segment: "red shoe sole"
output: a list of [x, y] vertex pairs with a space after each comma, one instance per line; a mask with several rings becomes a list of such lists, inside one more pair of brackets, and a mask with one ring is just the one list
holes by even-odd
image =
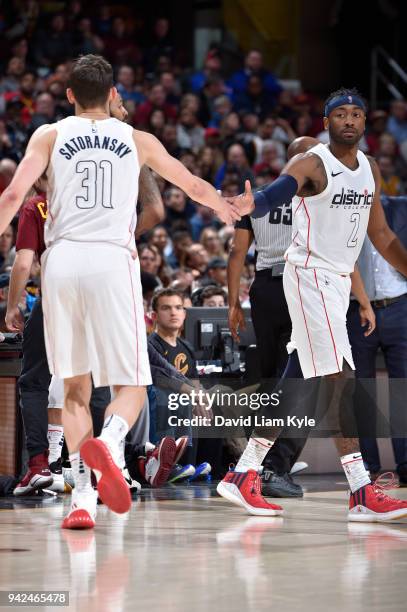
[[64, 519], [61, 525], [62, 529], [90, 529], [94, 527], [95, 523], [89, 514], [86, 509], [78, 509], [73, 511], [66, 517]]
[[177, 452], [176, 444], [174, 439], [167, 437], [162, 440], [159, 446], [158, 458], [160, 465], [154, 478], [150, 483], [152, 487], [159, 487], [165, 484], [168, 479], [174, 463], [174, 459]]
[[99, 496], [103, 503], [113, 511], [119, 514], [126, 513], [131, 508], [131, 495], [127, 484], [124, 479], [120, 469], [115, 464], [106, 444], [100, 440], [96, 439], [90, 439], [83, 443], [80, 449], [81, 456], [90, 469], [99, 471], [101, 475], [97, 488]]

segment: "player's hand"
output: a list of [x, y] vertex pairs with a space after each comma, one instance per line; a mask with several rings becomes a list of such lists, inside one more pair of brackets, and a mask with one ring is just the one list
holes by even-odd
[[22, 332], [24, 328], [24, 319], [20, 309], [18, 307], [11, 309], [7, 309], [5, 320], [6, 326], [9, 331], [14, 332]]
[[[224, 224], [230, 225], [237, 221], [241, 220], [241, 214], [240, 214], [236, 205], [228, 199], [222, 198], [220, 198], [222, 204], [220, 209], [216, 211], [217, 215]], [[221, 196], [221, 189], [216, 192]]]
[[111, 116], [121, 121], [125, 121], [128, 115], [127, 111], [123, 104], [123, 101], [121, 96], [118, 92], [117, 95], [111, 100], [109, 105], [110, 111]]
[[215, 211], [217, 215], [222, 222], [228, 225], [232, 225], [235, 221], [239, 221], [241, 219], [241, 215], [239, 210], [237, 206], [233, 203], [229, 203], [229, 201], [222, 198], [222, 207]]
[[243, 311], [240, 303], [233, 305], [229, 306], [228, 317], [228, 321], [230, 330], [233, 338], [236, 342], [240, 343], [240, 338], [238, 334], [239, 329], [244, 330], [246, 329], [246, 325]]
[[368, 304], [359, 307], [359, 311], [361, 323], [362, 328], [367, 326], [367, 330], [364, 332], [364, 336], [368, 336], [375, 330], [376, 326], [376, 318], [372, 307], [369, 302]]
[[253, 211], [255, 207], [255, 204], [250, 182], [249, 180], [245, 180], [245, 192], [233, 198], [228, 198], [229, 203], [236, 207], [241, 216], [250, 215]]

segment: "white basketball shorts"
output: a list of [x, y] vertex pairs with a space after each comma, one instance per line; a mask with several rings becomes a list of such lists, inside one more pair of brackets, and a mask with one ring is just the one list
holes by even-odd
[[64, 383], [63, 379], [60, 379], [53, 375], [51, 381], [49, 388], [48, 395], [48, 408], [63, 409], [64, 401]]
[[289, 353], [297, 350], [298, 355], [304, 378], [318, 377], [335, 373], [342, 371], [344, 358], [351, 368], [355, 370], [346, 324], [346, 317], [349, 304], [351, 281], [349, 274], [345, 276], [322, 269], [305, 269], [286, 262], [283, 279], [285, 295], [292, 323], [292, 335], [287, 347]]
[[42, 283], [45, 341], [50, 372], [62, 380], [91, 372], [95, 387], [113, 385], [145, 386], [151, 384], [151, 376], [147, 350], [147, 343], [139, 265], [138, 259], [134, 261], [129, 251], [118, 246], [98, 243], [84, 243], [62, 240], [46, 250], [42, 257]]

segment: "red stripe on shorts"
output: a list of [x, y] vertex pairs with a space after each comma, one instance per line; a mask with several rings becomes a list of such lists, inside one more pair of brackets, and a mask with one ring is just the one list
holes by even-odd
[[130, 266], [130, 262], [128, 262], [129, 273], [132, 293], [133, 306], [135, 323], [136, 331], [136, 361], [137, 365], [136, 366], [136, 385], [139, 386], [139, 358], [138, 337], [137, 314], [135, 299], [131, 267]]
[[324, 297], [322, 292], [319, 288], [316, 272], [315, 268], [314, 270], [314, 275], [317, 287], [320, 293], [328, 325], [334, 350], [336, 362], [337, 362], [338, 371], [340, 371], [340, 368], [337, 353], [336, 346], [329, 319], [325, 303]]
[[295, 267], [295, 272], [297, 276], [298, 282], [298, 290], [301, 306], [308, 338], [311, 353], [314, 370], [314, 376], [317, 376], [314, 358], [311, 341], [309, 332], [306, 318], [302, 300], [300, 288], [300, 279], [297, 271], [297, 267]]

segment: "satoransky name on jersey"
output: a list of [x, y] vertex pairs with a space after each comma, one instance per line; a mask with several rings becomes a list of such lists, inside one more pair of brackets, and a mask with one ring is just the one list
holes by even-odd
[[90, 136], [79, 136], [71, 138], [69, 142], [65, 142], [63, 146], [59, 149], [59, 153], [65, 157], [68, 160], [72, 159], [80, 150], [93, 149], [108, 150], [114, 152], [120, 159], [132, 152], [132, 149], [122, 142], [115, 138], [108, 137], [106, 136], [102, 138], [97, 135]]
[[357, 192], [352, 189], [346, 189], [342, 188], [340, 193], [335, 193], [332, 198], [330, 208], [337, 208], [342, 207], [345, 209], [365, 209], [370, 208], [373, 202], [374, 192], [370, 192], [365, 188], [363, 192]]

